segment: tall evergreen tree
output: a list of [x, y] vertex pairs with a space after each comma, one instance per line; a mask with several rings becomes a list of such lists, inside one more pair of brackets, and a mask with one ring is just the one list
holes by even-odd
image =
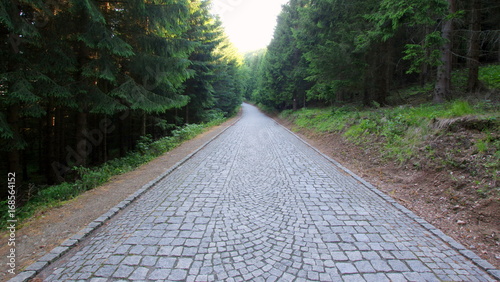
[[288, 4], [284, 5], [281, 13], [278, 18], [273, 40], [268, 47], [265, 59], [261, 92], [268, 97], [263, 97], [262, 102], [268, 105], [283, 109], [289, 107], [297, 109], [299, 101], [304, 101], [307, 88], [305, 80], [304, 62], [302, 53], [298, 46], [294, 36], [299, 27], [299, 8], [306, 2], [299, 0], [292, 0]]
[[[373, 45], [359, 46], [358, 40], [367, 28], [368, 24], [364, 18], [365, 14], [374, 9], [377, 1], [352, 1], [348, 4], [344, 1], [334, 1], [321, 0], [312, 2], [301, 11], [304, 27], [299, 33], [300, 45], [304, 52], [308, 63], [309, 80], [313, 83], [309, 96], [314, 99], [321, 100], [330, 103], [364, 95], [371, 102], [372, 92], [375, 88], [373, 84], [373, 78], [379, 63], [380, 55], [376, 53], [381, 48]], [[383, 95], [379, 97], [379, 103], [383, 103]]]
[[261, 93], [257, 90], [260, 86], [262, 80], [261, 77], [262, 68], [265, 56], [267, 49], [262, 49], [257, 51], [245, 54], [244, 59], [243, 73], [244, 89], [244, 97], [249, 100], [258, 100], [258, 94]]
[[467, 57], [468, 76], [467, 87], [467, 91], [475, 91], [480, 89], [479, 74], [479, 70], [481, 50], [480, 46], [481, 24], [481, 16], [482, 0], [473, 0], [471, 4], [471, 8], [469, 24], [469, 35]]
[[39, 45], [42, 39], [37, 25], [43, 13], [41, 1], [2, 1], [0, 8], [0, 34], [2, 34], [2, 43], [0, 47], [0, 123], [0, 139], [3, 150], [7, 151], [7, 170], [17, 174], [18, 186], [27, 175], [22, 173], [21, 150], [26, 148], [27, 144], [22, 131], [22, 120], [26, 117], [33, 117], [37, 118], [43, 116], [44, 110], [39, 104], [41, 97], [37, 95], [36, 90], [40, 83], [49, 79], [35, 68], [36, 60], [31, 51]]
[[213, 52], [216, 59], [215, 64], [215, 71], [216, 78], [213, 85], [214, 89], [215, 109], [219, 110], [227, 116], [234, 114], [238, 106], [241, 105], [244, 91], [242, 66], [243, 64], [243, 59], [241, 55], [234, 45], [229, 41], [228, 37], [223, 35], [222, 41]]
[[221, 30], [221, 23], [216, 21], [209, 11], [210, 2], [206, 1], [192, 1], [192, 12], [189, 21], [189, 28], [185, 34], [185, 38], [196, 45], [195, 50], [188, 56], [191, 63], [189, 68], [193, 75], [185, 84], [184, 94], [189, 98], [189, 102], [184, 109], [186, 123], [196, 123], [204, 120], [204, 115], [206, 110], [214, 107], [214, 94], [213, 83], [215, 78], [214, 69], [214, 62], [215, 58], [213, 54], [214, 50], [220, 42]]
[[[438, 49], [443, 45], [443, 41], [438, 31], [434, 31], [437, 27], [436, 22], [444, 18], [446, 14], [446, 3], [442, 0], [426, 1], [428, 0], [416, 1], [382, 0], [374, 13], [367, 14], [367, 18], [374, 24], [367, 29], [364, 37], [360, 41], [362, 46], [376, 46], [381, 44], [387, 47], [394, 43], [394, 39], [404, 44], [404, 52], [407, 55], [403, 58], [411, 61], [411, 65], [407, 71], [409, 73], [415, 72], [422, 73], [421, 80], [424, 85], [428, 76], [429, 68], [440, 65]], [[386, 79], [392, 80], [394, 78], [386, 74]], [[390, 63], [386, 61], [385, 64]]]
[[449, 15], [448, 18], [443, 20], [441, 34], [444, 41], [440, 49], [441, 53], [441, 63], [438, 67], [437, 74], [437, 80], [435, 86], [434, 92], [433, 101], [437, 103], [441, 103], [450, 96], [451, 83], [452, 63], [452, 58], [453, 26], [453, 16], [456, 11], [456, 0], [447, 0], [448, 2]]
[[148, 116], [153, 113], [162, 113], [170, 109], [183, 107], [188, 102], [188, 98], [182, 95], [183, 83], [193, 74], [187, 69], [190, 63], [186, 56], [194, 49], [194, 44], [183, 37], [189, 26], [188, 21], [192, 4], [188, 1], [165, 1], [152, 2], [148, 1], [135, 1], [127, 2], [124, 9], [115, 10], [120, 24], [116, 29], [124, 39], [128, 43], [133, 47], [135, 55], [128, 59], [124, 58], [121, 63], [123, 70], [120, 78], [121, 84], [112, 91], [111, 95], [118, 98], [141, 119], [140, 134], [145, 136]]

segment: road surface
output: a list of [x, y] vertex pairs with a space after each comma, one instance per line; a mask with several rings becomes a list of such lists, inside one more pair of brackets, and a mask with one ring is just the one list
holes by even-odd
[[42, 272], [39, 277], [47, 281], [70, 280], [104, 281], [117, 279], [183, 281], [343, 281], [495, 281], [489, 275], [424, 226], [420, 220], [362, 183], [314, 150], [252, 106], [244, 104], [244, 113], [241, 120], [83, 241]]

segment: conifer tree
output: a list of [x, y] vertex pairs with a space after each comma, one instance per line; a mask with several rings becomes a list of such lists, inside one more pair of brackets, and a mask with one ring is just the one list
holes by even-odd
[[46, 76], [39, 72], [33, 66], [35, 61], [31, 50], [40, 44], [41, 37], [36, 25], [39, 21], [42, 11], [42, 2], [34, 0], [30, 1], [2, 1], [0, 8], [0, 32], [2, 36], [2, 43], [0, 47], [0, 122], [0, 139], [3, 150], [7, 151], [7, 170], [17, 174], [18, 186], [22, 179], [27, 177], [26, 173], [22, 176], [21, 150], [28, 146], [21, 129], [22, 125], [22, 119], [26, 117], [39, 117], [44, 114], [44, 110], [39, 104], [41, 97], [37, 96], [36, 90], [39, 82], [47, 80]]
[[283, 10], [279, 16], [273, 39], [268, 47], [265, 59], [261, 92], [268, 97], [263, 97], [262, 102], [268, 105], [283, 109], [289, 107], [297, 109], [299, 101], [304, 101], [307, 88], [305, 80], [306, 75], [303, 57], [303, 53], [299, 48], [295, 35], [299, 28], [299, 15], [298, 11], [306, 2], [299, 0], [294, 0], [283, 6]]
[[196, 45], [195, 49], [189, 56], [189, 60], [191, 64], [189, 68], [194, 75], [186, 81], [185, 85], [184, 94], [189, 98], [189, 102], [184, 109], [184, 121], [187, 123], [196, 123], [204, 120], [205, 111], [213, 107], [215, 102], [213, 84], [215, 80], [215, 58], [213, 52], [221, 40], [221, 24], [210, 14], [209, 9], [210, 2], [206, 1], [191, 1], [192, 8], [189, 20], [189, 28], [185, 34], [185, 38]]
[[91, 0], [81, 1], [76, 0], [69, 3], [67, 18], [71, 20], [67, 23], [69, 27], [67, 38], [75, 57], [76, 63], [74, 75], [74, 83], [70, 86], [78, 107], [75, 114], [76, 133], [76, 143], [73, 147], [76, 152], [73, 163], [67, 165], [74, 166], [87, 165], [89, 157], [93, 150], [93, 146], [87, 139], [87, 133], [89, 129], [89, 115], [98, 113], [111, 114], [126, 108], [108, 94], [110, 85], [116, 85], [119, 73], [119, 58], [133, 56], [132, 47], [121, 39], [115, 32], [107, 21], [104, 11], [111, 9], [109, 3]]
[[185, 58], [194, 49], [193, 44], [182, 37], [187, 28], [187, 20], [190, 8], [188, 1], [165, 1], [152, 2], [146, 1], [137, 1], [125, 2], [123, 12], [119, 11], [120, 25], [115, 28], [126, 42], [132, 46], [135, 54], [129, 58], [125, 58], [120, 62], [123, 68], [119, 86], [111, 92], [113, 97], [117, 97], [132, 110], [148, 113], [160, 113], [172, 108], [179, 108], [186, 104], [187, 98], [180, 95], [181, 85], [192, 74], [186, 69], [190, 62]]
[[258, 91], [259, 86], [260, 88], [262, 74], [261, 73], [264, 60], [267, 49], [262, 49], [257, 51], [245, 54], [244, 61], [244, 65], [242, 71], [244, 87], [244, 97], [249, 100], [253, 100], [255, 101], [259, 100], [258, 95], [262, 92]]
[[243, 92], [244, 92], [242, 67], [243, 63], [243, 58], [236, 48], [229, 40], [227, 36], [223, 35], [222, 41], [214, 51], [215, 63], [215, 68], [214, 72], [216, 77], [214, 83], [214, 89], [215, 109], [219, 110], [227, 116], [234, 114], [236, 109], [242, 102]]

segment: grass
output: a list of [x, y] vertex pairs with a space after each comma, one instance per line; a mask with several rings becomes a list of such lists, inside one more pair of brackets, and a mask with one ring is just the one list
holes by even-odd
[[436, 118], [448, 118], [459, 117], [471, 114], [493, 114], [495, 109], [491, 109], [491, 105], [483, 104], [471, 105], [468, 101], [459, 100], [440, 105], [430, 104], [424, 104], [416, 107], [408, 106], [403, 106], [391, 108], [363, 109], [352, 107], [312, 109], [304, 109], [294, 112], [289, 110], [281, 113], [281, 117], [291, 119], [297, 127], [311, 129], [320, 133], [337, 132], [357, 144], [363, 144], [370, 147], [375, 139], [380, 141], [384, 149], [383, 155], [390, 159], [394, 159], [402, 163], [406, 162], [418, 153], [418, 149], [428, 135], [432, 134], [433, 129], [430, 125]]
[[[89, 168], [81, 167], [73, 168], [80, 175], [79, 180], [72, 183], [63, 183], [40, 190], [24, 205], [16, 210], [17, 221], [21, 223], [37, 213], [50, 208], [62, 205], [63, 203], [76, 197], [84, 192], [99, 186], [109, 181], [111, 177], [133, 170], [139, 166], [148, 162], [180, 145], [184, 141], [194, 138], [201, 133], [207, 128], [221, 124], [226, 120], [221, 117], [219, 117], [206, 124], [190, 124], [173, 131], [171, 136], [165, 137], [153, 142], [150, 136], [143, 136], [139, 141], [135, 151], [128, 154], [125, 157], [112, 160], [98, 167]], [[6, 200], [0, 203], [0, 214], [2, 217], [0, 223], [0, 227], [5, 227], [7, 220], [6, 216], [8, 216]]]
[[476, 113], [475, 112], [475, 109], [471, 106], [469, 102], [462, 100], [457, 100], [452, 103], [447, 113], [447, 117], [458, 117]]
[[[491, 65], [483, 66], [479, 68], [479, 79], [487, 88], [492, 89], [500, 89], [500, 64], [493, 64]], [[460, 89], [465, 89], [467, 85], [468, 69], [464, 68], [453, 71], [452, 80], [452, 85]]]
[[479, 80], [480, 80], [489, 88], [496, 89], [500, 89], [500, 65], [488, 65], [490, 66], [481, 67], [479, 71]]

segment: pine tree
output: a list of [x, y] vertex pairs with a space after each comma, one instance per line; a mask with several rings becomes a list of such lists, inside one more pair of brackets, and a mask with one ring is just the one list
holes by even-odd
[[21, 151], [28, 146], [21, 129], [23, 119], [27, 117], [39, 117], [44, 114], [44, 110], [39, 104], [40, 98], [36, 92], [38, 82], [47, 80], [46, 76], [36, 70], [32, 65], [35, 61], [31, 50], [40, 44], [41, 37], [36, 25], [39, 21], [42, 11], [42, 2], [34, 0], [21, 2], [11, 1], [2, 1], [0, 8], [0, 32], [2, 36], [2, 43], [0, 47], [0, 110], [0, 142], [3, 151], [7, 152], [8, 165], [7, 170], [17, 175], [17, 185], [21, 187], [21, 180], [28, 175], [22, 174]]
[[306, 75], [305, 70], [305, 60], [303, 60], [303, 52], [299, 49], [295, 35], [299, 27], [299, 15], [298, 11], [305, 1], [296, 1], [294, 0], [283, 6], [283, 10], [279, 16], [273, 39], [268, 47], [265, 59], [263, 73], [262, 87], [261, 91], [263, 96], [261, 102], [270, 106], [282, 109], [289, 107], [297, 109], [299, 101], [304, 101], [308, 86], [305, 80]]
[[214, 69], [215, 67], [214, 62], [215, 58], [213, 52], [220, 41], [221, 30], [220, 23], [210, 14], [209, 9], [210, 2], [206, 1], [191, 1], [192, 8], [189, 20], [189, 28], [184, 35], [186, 40], [194, 43], [196, 47], [189, 55], [190, 66], [189, 69], [194, 75], [185, 82], [184, 94], [189, 98], [189, 103], [185, 106], [184, 111], [185, 117], [184, 121], [187, 123], [194, 123], [204, 121], [204, 115], [206, 110], [214, 107], [214, 94], [213, 83], [215, 79]]
[[258, 89], [261, 86], [262, 68], [267, 49], [262, 49], [257, 51], [245, 54], [244, 59], [244, 65], [242, 68], [242, 75], [244, 91], [244, 96], [247, 100], [251, 100], [255, 101], [259, 100], [258, 96], [260, 92]]
[[456, 4], [455, 0], [448, 0], [448, 7], [450, 16], [446, 19], [443, 20], [441, 33], [444, 43], [441, 47], [441, 63], [438, 67], [437, 74], [437, 79], [436, 84], [434, 90], [433, 101], [436, 103], [441, 103], [450, 96], [451, 83], [452, 61], [452, 50], [453, 22], [453, 18], [451, 17], [456, 11]]
[[473, 92], [480, 89], [481, 87], [479, 79], [479, 70], [481, 49], [480, 45], [481, 23], [481, 14], [482, 0], [473, 0], [471, 6], [470, 18], [469, 27], [469, 34], [467, 58], [467, 65], [469, 72], [468, 71], [467, 91]]
[[227, 116], [234, 114], [238, 106], [241, 105], [244, 90], [243, 81], [243, 70], [242, 72], [243, 59], [241, 55], [233, 44], [229, 41], [228, 37], [223, 35], [222, 41], [214, 51], [215, 63], [215, 79], [213, 87], [214, 89], [215, 109], [219, 110]]

